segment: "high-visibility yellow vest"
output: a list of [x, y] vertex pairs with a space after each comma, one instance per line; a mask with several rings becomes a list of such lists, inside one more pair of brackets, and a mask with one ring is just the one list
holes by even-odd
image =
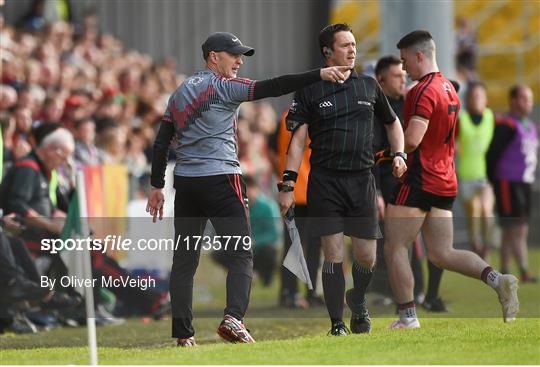
[[51, 173], [49, 184], [49, 197], [55, 208], [57, 205], [57, 198], [58, 178], [57, 171], [53, 169]]
[[493, 137], [494, 130], [495, 126], [494, 115], [491, 109], [485, 108], [482, 119], [479, 124], [474, 124], [468, 112], [463, 110], [459, 116], [459, 152], [458, 156], [460, 160], [458, 170], [458, 177], [462, 180], [476, 180], [486, 178], [486, 163], [485, 156]]

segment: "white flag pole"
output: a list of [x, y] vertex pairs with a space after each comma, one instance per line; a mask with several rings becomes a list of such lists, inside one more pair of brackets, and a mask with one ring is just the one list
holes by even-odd
[[[98, 365], [97, 350], [97, 343], [94, 304], [93, 289], [90, 285], [85, 288], [85, 298], [87, 325], [87, 331], [90, 365]], [[76, 184], [78, 199], [80, 220], [82, 235], [83, 238], [88, 238], [90, 234], [87, 215], [86, 194], [84, 180], [84, 175], [82, 170], [77, 170], [77, 180]], [[82, 252], [83, 275], [83, 279], [92, 279], [91, 258], [89, 249], [85, 248]]]

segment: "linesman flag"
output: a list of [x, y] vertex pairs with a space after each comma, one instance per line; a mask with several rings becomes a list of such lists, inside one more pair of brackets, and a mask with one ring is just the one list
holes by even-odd
[[293, 207], [291, 207], [285, 215], [284, 220], [286, 226], [291, 240], [291, 245], [283, 262], [283, 266], [284, 266], [302, 281], [307, 284], [309, 290], [313, 289], [312, 281], [311, 281], [306, 261], [304, 255], [299, 233], [295, 223]]

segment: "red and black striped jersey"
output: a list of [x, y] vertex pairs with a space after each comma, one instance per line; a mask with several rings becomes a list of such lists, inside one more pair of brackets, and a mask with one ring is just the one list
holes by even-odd
[[433, 72], [422, 77], [417, 84], [407, 93], [404, 108], [404, 128], [407, 128], [411, 118], [416, 115], [428, 120], [428, 128], [418, 148], [410, 153], [408, 162], [409, 168], [401, 180], [407, 184], [439, 196], [457, 196], [457, 181], [454, 162], [454, 138], [460, 103], [458, 96], [451, 82], [439, 72]]

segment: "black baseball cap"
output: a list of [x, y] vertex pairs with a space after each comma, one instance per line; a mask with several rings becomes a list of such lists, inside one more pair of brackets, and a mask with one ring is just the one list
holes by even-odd
[[251, 56], [254, 54], [255, 50], [251, 47], [242, 44], [242, 43], [234, 34], [227, 32], [217, 32], [210, 35], [202, 45], [202, 49], [204, 58], [206, 59], [210, 51], [214, 51], [215, 52], [226, 51], [232, 54], [236, 54], [240, 55]]

